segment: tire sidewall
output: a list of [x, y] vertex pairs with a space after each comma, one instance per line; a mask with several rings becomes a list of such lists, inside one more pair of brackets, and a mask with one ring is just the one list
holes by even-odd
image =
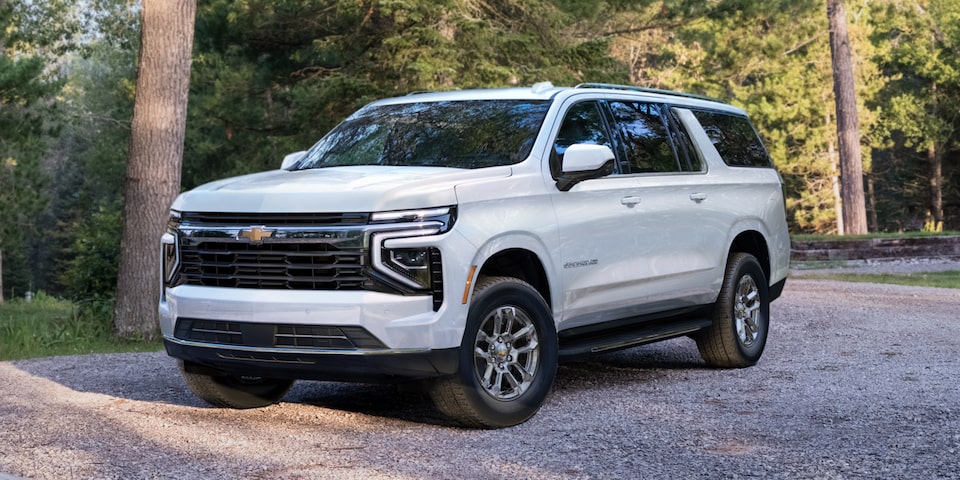
[[[554, 379], [558, 355], [557, 337], [550, 310], [538, 292], [525, 282], [509, 278], [497, 278], [494, 283], [476, 293], [471, 304], [460, 350], [458, 378], [464, 389], [467, 400], [477, 412], [501, 426], [512, 426], [527, 420], [538, 411], [550, 389]], [[477, 333], [483, 321], [490, 312], [503, 306], [512, 306], [522, 310], [527, 314], [537, 329], [539, 352], [538, 367], [532, 384], [529, 389], [516, 398], [508, 401], [495, 399], [484, 390], [475, 371], [474, 347]]]
[[[755, 256], [744, 254], [737, 258], [733, 274], [728, 279], [729, 283], [724, 286], [725, 297], [723, 303], [727, 324], [724, 328], [729, 328], [738, 349], [744, 359], [751, 363], [757, 362], [761, 356], [764, 350], [769, 331], [769, 290], [763, 270]], [[760, 295], [760, 318], [758, 322], [758, 337], [752, 346], [745, 346], [741, 341], [736, 329], [735, 296], [739, 281], [746, 275], [752, 277]]]

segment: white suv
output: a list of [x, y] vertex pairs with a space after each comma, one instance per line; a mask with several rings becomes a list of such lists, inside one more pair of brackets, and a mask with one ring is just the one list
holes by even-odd
[[788, 269], [789, 242], [781, 180], [744, 111], [716, 101], [679, 93], [603, 84], [561, 88], [539, 83], [532, 88], [421, 93], [375, 102], [357, 111], [307, 151], [287, 156], [280, 170], [217, 181], [182, 194], [172, 206], [169, 228], [162, 240], [163, 284], [159, 308], [166, 351], [180, 362], [185, 381], [198, 396], [215, 405], [239, 409], [277, 403], [296, 379], [377, 382], [423, 382], [440, 410], [459, 423], [483, 428], [520, 424], [537, 412], [551, 387], [558, 360], [686, 335], [694, 338], [707, 365], [739, 368], [757, 363], [767, 339], [769, 303], [781, 294]]

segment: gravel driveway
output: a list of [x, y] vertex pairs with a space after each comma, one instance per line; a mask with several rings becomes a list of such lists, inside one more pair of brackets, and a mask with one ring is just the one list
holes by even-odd
[[772, 329], [765, 355], [757, 366], [740, 370], [706, 369], [691, 339], [682, 338], [560, 366], [554, 389], [540, 413], [524, 425], [497, 431], [466, 430], [447, 426], [423, 397], [386, 387], [300, 381], [281, 404], [258, 410], [237, 411], [209, 408], [189, 394], [174, 365], [163, 353], [74, 356], [0, 363], [0, 472], [35, 479], [142, 478], [364, 479], [557, 478], [960, 478], [960, 290], [843, 283], [793, 278], [772, 309]]

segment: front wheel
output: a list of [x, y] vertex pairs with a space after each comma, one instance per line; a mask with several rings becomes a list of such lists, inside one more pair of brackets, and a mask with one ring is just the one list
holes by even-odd
[[769, 295], [766, 277], [760, 264], [754, 256], [746, 253], [734, 253], [729, 259], [719, 297], [714, 309], [712, 326], [695, 337], [701, 355], [708, 365], [716, 367], [739, 368], [754, 365], [759, 359], [763, 352], [769, 328]]
[[289, 390], [293, 386], [294, 380], [264, 378], [260, 377], [232, 376], [226, 375], [219, 376], [191, 372], [187, 365], [181, 360], [179, 364], [182, 375], [191, 391], [200, 398], [213, 406], [240, 409], [245, 409], [265, 407], [277, 403]]
[[490, 277], [479, 280], [472, 301], [460, 350], [458, 374], [435, 381], [431, 388], [431, 396], [440, 411], [450, 418], [466, 426], [485, 428], [498, 428], [516, 425], [526, 421], [538, 411], [551, 387], [556, 370], [558, 351], [556, 331], [549, 308], [541, 296], [532, 286], [518, 279], [507, 277]]

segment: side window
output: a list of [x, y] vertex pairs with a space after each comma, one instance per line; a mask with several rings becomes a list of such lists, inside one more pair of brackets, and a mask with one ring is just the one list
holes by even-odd
[[576, 104], [567, 112], [558, 132], [554, 146], [554, 154], [551, 160], [551, 172], [555, 178], [560, 176], [563, 155], [568, 147], [575, 144], [589, 144], [604, 145], [612, 148], [608, 133], [605, 128], [597, 103], [591, 101]]
[[701, 124], [723, 160], [728, 166], [751, 167], [772, 167], [772, 163], [757, 133], [746, 117], [725, 113], [693, 110], [693, 113]]
[[674, 143], [677, 148], [682, 170], [692, 172], [705, 172], [704, 163], [693, 143], [688, 133], [680, 120], [675, 115], [671, 110], [670, 120], [671, 126], [671, 133]]
[[611, 101], [609, 105], [620, 137], [624, 144], [624, 149], [632, 173], [657, 172], [676, 172], [681, 170], [669, 136], [661, 105], [648, 103], [617, 101]]

